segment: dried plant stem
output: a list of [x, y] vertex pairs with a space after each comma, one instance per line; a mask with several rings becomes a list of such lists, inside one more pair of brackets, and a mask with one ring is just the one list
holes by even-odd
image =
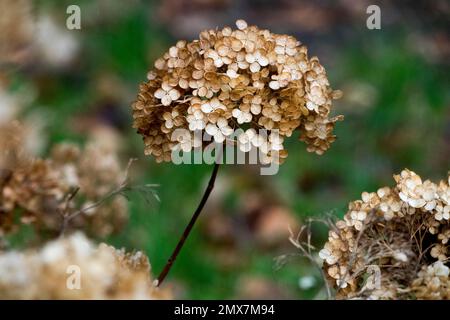
[[[294, 234], [290, 227], [288, 229], [290, 234], [289, 241], [302, 252], [302, 255], [310, 261], [312, 265], [316, 267], [320, 273], [323, 279], [325, 287], [328, 300], [331, 300], [332, 296], [330, 287], [328, 282], [327, 277], [321, 265], [320, 266], [314, 257], [312, 250], [316, 250], [314, 246], [311, 243], [311, 224], [313, 221], [312, 219], [308, 219], [307, 225], [303, 225], [298, 233], [296, 237], [294, 237]], [[306, 242], [299, 240], [302, 236], [304, 231], [306, 231], [307, 238]]]
[[166, 277], [173, 265], [177, 257], [190, 233], [194, 225], [209, 197], [213, 189], [216, 178], [220, 164], [216, 163], [213, 170], [209, 181], [202, 198], [190, 221], [186, 227], [178, 243], [171, 256], [167, 262], [164, 268], [158, 277], [157, 280], [156, 286], [160, 286]]
[[133, 189], [128, 186], [129, 178], [129, 173], [131, 166], [136, 159], [132, 158], [129, 161], [125, 171], [124, 177], [122, 181], [119, 186], [94, 203], [88, 206], [71, 213], [69, 209], [70, 204], [77, 194], [81, 188], [78, 187], [74, 190], [67, 196], [66, 201], [65, 207], [62, 213], [63, 220], [60, 232], [60, 237], [63, 237], [67, 228], [69, 225], [70, 221], [80, 215], [100, 206], [108, 200], [118, 195], [122, 195], [128, 189]]

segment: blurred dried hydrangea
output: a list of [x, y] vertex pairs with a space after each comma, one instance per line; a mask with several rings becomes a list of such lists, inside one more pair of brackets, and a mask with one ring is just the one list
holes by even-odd
[[0, 5], [0, 65], [7, 63], [18, 63], [22, 62], [28, 53], [29, 48], [32, 40], [34, 24], [32, 13], [32, 4], [30, 0], [1, 0]]
[[450, 283], [448, 263], [450, 254], [449, 248], [450, 226], [450, 174], [446, 180], [436, 184], [428, 180], [424, 181], [415, 173], [406, 169], [399, 175], [395, 175], [396, 187], [383, 187], [372, 193], [362, 192], [362, 199], [349, 203], [349, 210], [345, 215], [343, 220], [338, 221], [330, 230], [328, 241], [318, 255], [324, 260], [324, 270], [337, 291], [337, 298], [404, 299], [408, 298], [429, 299], [448, 299], [450, 295]]
[[[155, 62], [155, 68], [148, 73], [148, 81], [141, 85], [137, 100], [133, 105], [134, 126], [144, 138], [145, 154], [154, 156], [158, 162], [171, 160], [171, 151], [179, 147], [186, 152], [203, 144], [192, 134], [198, 130], [205, 130], [217, 143], [228, 142], [236, 143], [243, 152], [249, 151], [254, 146], [271, 161], [271, 153], [278, 153], [283, 160], [288, 154], [283, 145], [283, 139], [292, 135], [295, 129], [300, 129], [300, 139], [306, 142], [308, 151], [322, 154], [336, 138], [332, 133], [335, 122], [342, 116], [329, 118], [333, 99], [338, 98], [341, 93], [330, 88], [325, 70], [316, 57], [308, 57], [307, 48], [292, 36], [275, 34], [249, 25], [243, 20], [237, 20], [237, 31], [227, 27], [221, 30], [210, 30], [200, 33], [199, 39], [191, 42], [180, 41]], [[245, 130], [232, 142], [231, 137], [237, 128]], [[186, 129], [186, 135], [172, 134], [178, 128]], [[268, 140], [259, 134], [259, 128], [268, 131]]]
[[[75, 145], [65, 144], [56, 145], [48, 159], [35, 159], [24, 152], [22, 147], [23, 143], [21, 126], [15, 122], [0, 128], [0, 235], [16, 230], [20, 223], [31, 224], [38, 230], [51, 235], [55, 235], [62, 231], [64, 221], [70, 219], [67, 224], [67, 229], [77, 229], [82, 228], [89, 234], [94, 236], [103, 237], [121, 229], [129, 217], [126, 200], [121, 197], [113, 197], [108, 201], [103, 201], [110, 193], [123, 183], [126, 172], [121, 168], [116, 154], [105, 149], [96, 144], [91, 144], [82, 150]], [[19, 224], [14, 217], [20, 217]]]
[[[48, 243], [38, 250], [28, 250], [24, 252], [11, 251], [0, 254], [0, 299], [161, 299], [170, 298], [170, 294], [166, 291], [161, 291], [153, 286], [150, 274], [151, 269], [148, 259], [142, 252], [128, 253], [105, 244], [95, 245], [91, 242], [81, 233], [76, 233], [68, 237], [62, 238]], [[70, 289], [79, 283], [79, 289]], [[78, 283], [75, 277], [80, 270]]]

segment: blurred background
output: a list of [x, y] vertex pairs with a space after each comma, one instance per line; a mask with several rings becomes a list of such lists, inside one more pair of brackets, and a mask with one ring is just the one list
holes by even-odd
[[[0, 125], [19, 118], [28, 130], [27, 148], [37, 155], [46, 156], [53, 144], [67, 140], [83, 144], [89, 139], [97, 139], [109, 144], [118, 152], [124, 164], [131, 158], [138, 158], [131, 170], [131, 184], [158, 184], [157, 192], [159, 199], [146, 200], [134, 193], [129, 194], [130, 218], [122, 231], [102, 240], [120, 247], [145, 251], [149, 256], [155, 275], [161, 270], [200, 199], [212, 168], [206, 165], [188, 165], [158, 164], [143, 155], [143, 142], [131, 127], [130, 106], [154, 61], [179, 39], [194, 40], [202, 29], [231, 26], [240, 18], [273, 32], [292, 34], [308, 46], [310, 55], [317, 55], [326, 69], [333, 88], [343, 90], [344, 96], [335, 103], [334, 113], [345, 115], [345, 120], [336, 125], [337, 140], [323, 157], [308, 153], [303, 143], [292, 137], [287, 144], [289, 157], [276, 176], [259, 176], [259, 169], [251, 166], [222, 166], [213, 194], [165, 283], [172, 287], [176, 297], [194, 299], [247, 298], [308, 299], [325, 297], [320, 272], [289, 243], [288, 225], [295, 232], [308, 217], [343, 216], [349, 201], [359, 198], [362, 191], [373, 191], [382, 186], [393, 184], [392, 175], [407, 167], [428, 179], [441, 180], [450, 168], [450, 94], [449, 85], [450, 43], [449, 32], [450, 4], [447, 0], [386, 2], [365, 0], [311, 1], [287, 0], [182, 0], [140, 1], [98, 0], [94, 1], [0, 0]], [[66, 29], [67, 7], [73, 3], [81, 7], [81, 30]], [[368, 30], [366, 9], [372, 3], [381, 7], [381, 30]], [[313, 227], [313, 242], [319, 248], [326, 238], [326, 228]], [[16, 234], [10, 239], [16, 247], [25, 246], [30, 236]]]

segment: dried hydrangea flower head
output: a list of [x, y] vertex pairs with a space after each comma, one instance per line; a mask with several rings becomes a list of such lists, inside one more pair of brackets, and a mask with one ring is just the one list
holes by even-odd
[[[48, 243], [38, 250], [28, 250], [24, 252], [11, 251], [0, 254], [0, 299], [159, 299], [170, 298], [169, 292], [154, 288], [150, 274], [150, 265], [147, 257], [141, 252], [127, 253], [123, 250], [118, 250], [105, 244], [96, 245], [91, 242], [81, 233], [76, 233], [68, 237], [62, 238]], [[76, 277], [78, 270], [80, 278], [79, 283]], [[75, 265], [78, 269], [72, 269]]]
[[0, 34], [0, 66], [5, 63], [14, 63], [21, 62], [25, 57], [29, 46], [30, 46], [33, 35], [34, 20], [32, 14], [32, 1], [28, 0], [2, 0], [0, 3], [0, 28], [2, 31]]
[[[448, 265], [450, 253], [449, 247], [450, 227], [450, 177], [436, 184], [428, 180], [423, 181], [420, 176], [406, 168], [399, 175], [395, 175], [396, 186], [392, 188], [388, 187], [381, 188], [372, 193], [364, 192], [361, 199], [350, 203], [349, 208], [343, 219], [334, 224], [329, 232], [328, 241], [318, 255], [324, 260], [324, 270], [337, 291], [337, 296], [341, 298], [434, 298], [448, 299], [450, 291]], [[378, 271], [379, 286], [369, 284], [364, 280], [369, 275], [375, 275], [368, 270], [375, 267]]]
[[[191, 42], [180, 41], [155, 62], [154, 69], [148, 73], [148, 81], [141, 84], [137, 100], [133, 105], [134, 126], [144, 138], [145, 154], [154, 156], [158, 162], [171, 160], [171, 151], [177, 148], [188, 151], [203, 144], [193, 136], [194, 131], [205, 130], [217, 143], [234, 142], [244, 153], [255, 147], [270, 161], [272, 153], [278, 153], [282, 159], [288, 155], [283, 145], [283, 138], [291, 136], [296, 129], [301, 130], [300, 139], [306, 142], [308, 151], [321, 154], [328, 149], [335, 138], [332, 132], [336, 121], [343, 117], [329, 118], [333, 100], [340, 96], [340, 92], [331, 90], [325, 70], [316, 57], [308, 57], [307, 48], [292, 36], [275, 34], [255, 26], [248, 26], [244, 20], [237, 20], [237, 30], [226, 27], [221, 30], [210, 30], [200, 33], [199, 39]], [[175, 129], [186, 129], [187, 133], [182, 135], [173, 134]], [[244, 129], [237, 137], [232, 137], [238, 128]], [[266, 130], [267, 136], [261, 137], [260, 129]]]
[[[80, 211], [70, 222], [69, 229], [78, 229], [83, 228], [90, 236], [104, 237], [121, 229], [128, 219], [128, 210], [126, 200], [121, 197], [114, 197], [98, 206], [92, 206], [104, 198], [122, 182], [126, 173], [120, 165], [116, 154], [97, 145], [89, 144], [82, 150], [77, 146], [69, 144], [63, 144], [57, 145], [53, 148], [51, 157], [44, 159], [36, 159], [24, 153], [21, 147], [24, 143], [20, 138], [20, 125], [11, 125], [7, 135], [0, 135], [0, 236], [15, 230], [22, 224], [30, 224], [38, 230], [50, 235], [57, 235], [61, 230], [65, 216]], [[18, 224], [14, 216], [20, 218]], [[83, 208], [92, 208], [87, 211]], [[11, 139], [2, 139], [4, 137]]]
[[23, 126], [19, 122], [15, 121], [12, 121], [7, 123], [1, 124], [0, 122], [0, 170], [3, 170], [3, 172], [10, 171], [22, 167], [29, 165], [30, 158], [23, 146], [23, 142], [25, 138], [25, 131]]

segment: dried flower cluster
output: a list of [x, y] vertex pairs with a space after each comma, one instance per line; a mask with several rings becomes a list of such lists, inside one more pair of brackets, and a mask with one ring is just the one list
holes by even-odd
[[33, 34], [33, 27], [32, 8], [31, 1], [27, 0], [2, 0], [0, 3], [0, 28], [2, 31], [0, 34], [0, 65], [4, 63], [19, 62], [21, 61], [26, 50], [30, 46]]
[[450, 296], [450, 283], [448, 263], [450, 254], [449, 246], [450, 230], [450, 178], [437, 184], [428, 180], [424, 181], [415, 173], [406, 169], [399, 175], [395, 175], [396, 187], [383, 187], [372, 193], [364, 192], [361, 199], [350, 203], [349, 208], [343, 219], [337, 222], [330, 231], [328, 241], [318, 255], [324, 260], [324, 269], [337, 291], [337, 298], [399, 298], [444, 299]]
[[121, 197], [114, 197], [100, 205], [96, 205], [121, 183], [125, 175], [115, 154], [97, 145], [89, 145], [82, 151], [76, 145], [61, 144], [54, 147], [50, 159], [34, 159], [30, 157], [22, 149], [21, 126], [15, 122], [1, 128], [0, 143], [0, 235], [13, 231], [18, 225], [15, 217], [19, 214], [19, 222], [33, 225], [39, 231], [55, 234], [61, 232], [65, 219], [71, 217], [67, 227], [76, 229], [83, 228], [89, 234], [102, 237], [120, 229], [126, 221], [128, 216], [126, 200]]
[[150, 265], [146, 256], [142, 252], [128, 253], [104, 244], [97, 246], [91, 242], [81, 233], [76, 233], [68, 237], [59, 239], [48, 243], [38, 250], [28, 250], [24, 252], [11, 251], [0, 254], [0, 299], [159, 299], [168, 298], [167, 292], [160, 291], [153, 286], [150, 274]]
[[[180, 148], [186, 152], [204, 144], [193, 136], [196, 131], [203, 130], [218, 143], [235, 142], [244, 153], [255, 147], [263, 154], [268, 162], [274, 160], [273, 154], [279, 154], [281, 160], [288, 155], [283, 146], [283, 139], [292, 135], [295, 129], [301, 129], [301, 138], [308, 146], [308, 151], [322, 154], [336, 138], [332, 133], [335, 122], [342, 117], [329, 118], [333, 98], [340, 97], [340, 92], [331, 90], [325, 70], [316, 57], [308, 57], [307, 48], [292, 36], [275, 34], [249, 25], [243, 20], [237, 20], [237, 30], [226, 27], [221, 30], [202, 31], [198, 39], [191, 42], [180, 41], [155, 62], [155, 68], [148, 73], [148, 81], [141, 85], [137, 100], [133, 105], [134, 126], [144, 138], [145, 153], [154, 156], [157, 161], [170, 161], [172, 149]], [[232, 136], [237, 128], [244, 129], [235, 140]], [[185, 129], [183, 134], [173, 134], [176, 129]], [[263, 137], [259, 129], [266, 130], [268, 136]]]
[[418, 273], [418, 277], [413, 281], [412, 285], [412, 289], [418, 299], [435, 299], [450, 300], [450, 271], [449, 267], [445, 265], [442, 261], [438, 261], [428, 266], [423, 266], [421, 271]]

